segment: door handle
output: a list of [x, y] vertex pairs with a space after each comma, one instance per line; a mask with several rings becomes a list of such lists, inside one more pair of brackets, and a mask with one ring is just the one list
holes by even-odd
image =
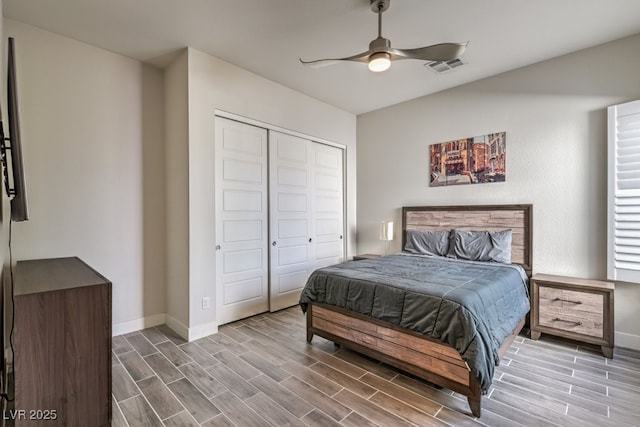
[[309, 241], [310, 244], [312, 242], [312, 238], [309, 238], [308, 242]]
[[222, 249], [221, 248], [221, 246], [220, 245], [216, 245], [215, 249], [218, 250]]
[[276, 244], [276, 241], [273, 241], [272, 244], [272, 246], [276, 246], [277, 242]]

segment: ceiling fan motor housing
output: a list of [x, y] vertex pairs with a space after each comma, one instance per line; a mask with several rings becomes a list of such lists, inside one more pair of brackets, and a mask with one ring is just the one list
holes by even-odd
[[389, 52], [389, 51], [391, 47], [390, 40], [386, 38], [380, 36], [370, 42], [369, 47], [370, 51], [374, 53], [379, 52]]

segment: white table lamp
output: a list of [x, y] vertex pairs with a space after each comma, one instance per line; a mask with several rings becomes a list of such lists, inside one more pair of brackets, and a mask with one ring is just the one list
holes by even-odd
[[380, 240], [385, 241], [385, 251], [384, 255], [388, 255], [388, 250], [389, 242], [393, 240], [393, 221], [383, 221], [380, 225]]

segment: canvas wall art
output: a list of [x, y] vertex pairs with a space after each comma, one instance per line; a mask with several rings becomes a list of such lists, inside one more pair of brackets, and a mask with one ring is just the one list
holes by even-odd
[[506, 132], [495, 133], [433, 144], [430, 147], [430, 186], [440, 186], [500, 182], [504, 182], [506, 177]]

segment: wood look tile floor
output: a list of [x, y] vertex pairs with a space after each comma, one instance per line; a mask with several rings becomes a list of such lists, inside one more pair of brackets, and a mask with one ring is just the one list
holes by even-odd
[[438, 389], [387, 366], [371, 360], [316, 336], [311, 344], [306, 344], [305, 319], [298, 306], [275, 313], [263, 314], [220, 327], [218, 334], [187, 343], [165, 326], [156, 327], [113, 338], [113, 426], [426, 426], [640, 426], [640, 352], [616, 348], [614, 359], [605, 359], [596, 349], [547, 337], [534, 341], [523, 336], [518, 337], [497, 369], [491, 390], [483, 399], [482, 417], [478, 419], [471, 415], [465, 397], [446, 389]]

